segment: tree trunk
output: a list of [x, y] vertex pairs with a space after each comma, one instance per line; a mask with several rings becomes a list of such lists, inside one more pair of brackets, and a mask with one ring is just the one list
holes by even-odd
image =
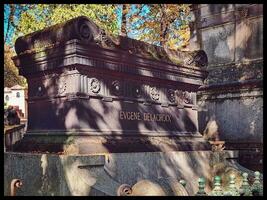
[[160, 4], [160, 12], [162, 13], [160, 28], [161, 26], [160, 35], [160, 44], [163, 48], [164, 47], [166, 46], [167, 38], [166, 38], [168, 30], [168, 25], [166, 17], [167, 17], [165, 11], [165, 6], [164, 4]]
[[121, 35], [123, 36], [127, 36], [127, 30], [126, 26], [127, 22], [126, 15], [128, 14], [129, 6], [128, 4], [123, 4], [122, 7], [122, 18], [121, 31]]

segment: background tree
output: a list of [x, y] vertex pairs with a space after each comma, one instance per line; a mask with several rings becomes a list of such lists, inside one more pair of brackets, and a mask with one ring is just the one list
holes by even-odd
[[[20, 36], [36, 31], [55, 24], [60, 23], [79, 16], [83, 15], [88, 17], [94, 21], [97, 25], [113, 34], [118, 34], [119, 32], [118, 22], [116, 12], [117, 6], [112, 4], [108, 5], [102, 4], [46, 4], [23, 4], [19, 5], [15, 4], [5, 4], [5, 24], [6, 28], [5, 35], [5, 42], [10, 40], [13, 45], [15, 40]], [[13, 34], [9, 34], [11, 29], [13, 30]]]
[[139, 4], [132, 7], [131, 15], [129, 17], [129, 22], [132, 27], [131, 33], [136, 39], [145, 41], [154, 44], [173, 49], [177, 49], [182, 48], [188, 44], [190, 37], [189, 20], [190, 22], [190, 4], [143, 4], [141, 5]]
[[4, 7], [4, 41], [5, 45], [7, 43], [12, 46], [12, 39], [14, 34], [17, 30], [17, 28], [19, 21], [20, 14], [26, 11], [31, 7], [24, 4], [5, 4]]
[[26, 86], [26, 79], [22, 77], [24, 76], [19, 76], [18, 71], [18, 70], [14, 64], [11, 58], [13, 55], [13, 51], [12, 53], [11, 47], [5, 44], [4, 47], [4, 87], [11, 87], [18, 84], [22, 86]]
[[127, 13], [128, 15], [131, 7], [130, 4], [122, 4], [122, 15], [121, 30], [120, 32], [122, 36], [127, 36], [127, 31], [128, 33], [127, 26]]
[[119, 34], [154, 44], [173, 49], [179, 49], [188, 44], [190, 34], [188, 22], [190, 10], [189, 8], [190, 4], [138, 4], [134, 5], [126, 4], [117, 5], [111, 4], [40, 4], [5, 4], [4, 9], [4, 20], [5, 32], [4, 36], [5, 48], [5, 86], [11, 86], [15, 84], [25, 84], [25, 79], [19, 76], [16, 68], [11, 59], [14, 54], [13, 44], [18, 37], [73, 18], [83, 15], [88, 17], [95, 22], [98, 26], [112, 34], [118, 35]]
[[118, 34], [119, 30], [115, 12], [117, 8], [115, 5], [108, 5], [100, 4], [102, 5], [86, 4], [4, 4], [4, 24], [5, 32], [4, 37], [5, 49], [4, 53], [5, 57], [4, 72], [4, 83], [5, 87], [10, 87], [17, 84], [21, 85], [25, 85], [26, 83], [25, 79], [21, 76], [18, 75], [18, 71], [10, 57], [15, 56], [14, 48], [14, 44], [16, 39], [20, 36], [25, 35], [52, 25], [63, 22], [70, 19], [83, 15], [88, 17], [94, 21], [97, 25], [104, 29], [105, 29], [114, 34]]
[[[18, 36], [24, 35], [70, 19], [81, 15], [85, 15], [94, 21], [97, 25], [113, 34], [120, 34], [140, 40], [159, 45], [165, 46], [174, 49], [187, 45], [190, 35], [188, 22], [190, 10], [189, 8], [190, 4], [138, 4], [134, 5], [126, 4], [117, 5], [109, 4], [108, 5], [104, 4], [97, 5], [93, 4], [13, 4], [5, 4], [5, 26], [7, 30], [5, 36], [5, 40], [6, 42], [11, 35], [13, 44]], [[15, 34], [9, 34], [11, 29]], [[119, 12], [122, 12], [120, 20]]]

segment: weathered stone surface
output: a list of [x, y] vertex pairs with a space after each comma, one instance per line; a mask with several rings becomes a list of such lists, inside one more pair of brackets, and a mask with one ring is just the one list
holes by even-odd
[[210, 124], [215, 124], [220, 138], [221, 139], [226, 141], [226, 149], [239, 149], [240, 153], [239, 162], [243, 165], [250, 169], [262, 171], [262, 161], [263, 151], [262, 153], [263, 145], [262, 146], [263, 138], [263, 113], [262, 109], [263, 103], [262, 96], [262, 92], [261, 88], [239, 89], [226, 90], [222, 91], [217, 88], [217, 91], [213, 90], [202, 94], [198, 96], [199, 98], [198, 104], [200, 109], [198, 113], [199, 115], [200, 133], [206, 129], [211, 130]]
[[234, 9], [234, 4], [201, 4], [199, 5], [200, 9], [200, 15], [201, 17], [214, 15], [217, 14], [224, 12], [226, 12], [233, 11]]
[[[232, 62], [238, 63], [247, 59], [255, 59], [262, 58], [262, 37], [263, 33], [262, 28], [262, 4], [242, 4], [242, 6], [239, 4], [211, 4], [213, 5], [200, 4], [198, 7], [198, 16], [194, 23], [198, 24], [196, 32], [196, 35], [199, 35], [198, 40], [202, 47], [207, 53], [209, 60], [209, 66]], [[219, 59], [215, 59], [216, 53], [212, 45], [216, 44], [221, 47], [217, 51], [221, 48], [221, 55], [225, 55], [229, 58], [223, 60]], [[220, 39], [226, 42], [227, 45], [223, 44]], [[214, 38], [212, 34], [220, 36]], [[207, 49], [211, 49], [208, 53]], [[212, 38], [208, 40], [205, 38]], [[222, 48], [223, 46], [229, 48]]]
[[205, 79], [206, 84], [213, 85], [217, 85], [222, 84], [221, 86], [223, 86], [223, 84], [229, 84], [236, 82], [237, 83], [238, 82], [242, 83], [247, 82], [247, 87], [251, 81], [261, 81], [259, 80], [263, 78], [263, 62], [264, 61], [260, 60], [259, 61], [255, 61], [251, 63], [249, 62], [246, 64], [235, 65], [235, 64], [224, 66], [212, 66], [208, 69], [209, 73], [209, 74], [206, 80]]
[[237, 22], [241, 20], [246, 20], [249, 18], [253, 18], [258, 16], [262, 16], [263, 8], [262, 4], [241, 4], [228, 4], [200, 4], [196, 10], [197, 15], [199, 16], [195, 22], [196, 23], [198, 28], [202, 28], [213, 27], [218, 25], [225, 24], [231, 22]]
[[12, 179], [17, 178], [22, 179], [23, 187], [17, 190], [17, 196], [24, 196], [28, 195], [39, 196], [77, 196], [100, 195], [116, 196], [118, 187], [125, 183], [134, 186], [139, 180], [146, 179], [153, 182], [161, 187], [167, 195], [176, 195], [180, 193], [175, 186], [176, 182], [174, 180], [184, 179], [187, 183], [187, 190], [191, 196], [197, 189], [197, 177], [203, 175], [208, 178], [210, 175], [209, 160], [211, 151], [200, 151], [198, 152], [174, 152], [162, 153], [158, 152], [136, 153], [126, 153], [90, 155], [71, 155], [39, 154], [5, 153], [4, 162], [5, 177], [4, 180], [5, 195], [9, 195], [10, 188], [9, 187]]
[[[132, 189], [139, 187], [139, 192], [134, 195], [148, 195], [148, 190], [153, 191], [150, 195], [161, 194], [169, 196], [184, 195], [193, 196], [198, 190], [198, 177], [204, 177], [206, 181], [205, 192], [211, 193], [213, 177], [212, 171], [214, 163], [211, 162], [214, 156], [211, 151], [185, 151], [183, 152], [169, 152], [165, 153], [161, 152], [121, 153], [113, 153], [93, 155], [94, 154], [80, 155], [66, 155], [26, 153], [13, 153], [9, 152], [4, 154], [4, 195], [8, 197], [10, 190], [10, 184], [11, 180], [17, 178], [21, 179], [23, 186], [17, 190], [17, 196], [117, 196], [117, 189], [123, 184], [131, 185]], [[225, 151], [224, 156], [220, 156], [222, 167], [225, 173], [232, 172], [236, 173], [237, 171], [251, 173], [234, 162], [229, 163], [226, 159], [235, 160], [237, 156], [235, 151]], [[178, 182], [182, 179], [185, 180], [186, 184], [185, 188]], [[144, 185], [140, 187], [140, 183], [144, 183], [149, 189], [144, 191]], [[214, 172], [219, 174], [223, 171], [216, 171], [217, 167]], [[153, 188], [161, 192], [156, 194]]]
[[[29, 110], [28, 129], [24, 139], [16, 148], [17, 150], [56, 151], [61, 151], [77, 153], [83, 153], [104, 152], [140, 151], [140, 149], [147, 151], [156, 151], [160, 147], [151, 143], [148, 138], [164, 136], [172, 145], [166, 144], [167, 148], [183, 150], [201, 149], [206, 143], [198, 132], [196, 102], [196, 92], [203, 82], [207, 75], [206, 71], [202, 67], [207, 65], [206, 53], [202, 50], [189, 52], [173, 51], [127, 38], [110, 36], [85, 17], [79, 17], [69, 21], [19, 38], [16, 42], [16, 50], [18, 55], [14, 59], [15, 64], [19, 68], [20, 74], [27, 78], [29, 89]], [[178, 139], [182, 141], [183, 136], [186, 140], [192, 137], [192, 141], [176, 145]], [[133, 136], [135, 144], [128, 141], [128, 136]], [[69, 137], [76, 141], [71, 144], [65, 140]], [[123, 144], [120, 151], [116, 142]], [[41, 137], [46, 135], [51, 138], [45, 139]], [[103, 137], [95, 140], [92, 136]], [[140, 142], [143, 135], [146, 141]], [[92, 140], [99, 141], [89, 145]], [[28, 145], [32, 143], [39, 145]], [[65, 30], [67, 34], [63, 34]]]
[[263, 18], [261, 17], [256, 17], [258, 18], [247, 19], [249, 20], [239, 22], [237, 23], [236, 32], [236, 61], [240, 60], [251, 59], [263, 58]]
[[227, 25], [222, 25], [217, 27], [205, 29], [201, 30], [202, 42], [203, 48], [205, 52], [207, 52], [209, 62], [209, 66], [211, 65], [223, 63], [229, 63], [234, 61], [234, 28], [235, 28], [234, 24], [225, 24]]
[[[263, 60], [263, 53], [262, 49], [263, 45], [263, 26], [262, 22], [263, 18], [263, 4], [215, 4], [211, 5], [207, 4], [200, 4], [195, 7], [194, 13], [198, 13], [198, 17], [195, 17], [194, 36], [199, 40], [194, 42], [199, 44], [200, 48], [204, 49], [209, 59], [209, 63], [208, 68], [209, 74], [205, 82], [207, 85], [202, 91], [198, 93], [197, 98], [200, 111], [199, 113], [199, 127], [201, 131], [207, 130], [207, 125], [215, 125], [223, 138], [226, 142], [226, 148], [237, 149], [241, 151], [242, 164], [252, 169], [259, 169], [263, 167], [260, 163], [262, 155], [261, 151], [255, 150], [262, 148], [263, 127], [262, 110], [262, 98]], [[234, 145], [227, 145], [231, 141]], [[253, 143], [257, 144], [255, 148]], [[250, 150], [246, 148], [251, 146]]]
[[[219, 130], [219, 137], [224, 140], [238, 140], [242, 139], [244, 140], [255, 139], [262, 140], [263, 131], [262, 128], [263, 119], [262, 106], [262, 90], [256, 89], [249, 91], [244, 89], [241, 91], [236, 91], [234, 94], [230, 91], [225, 91], [224, 93], [218, 92], [202, 93], [201, 97], [198, 103], [200, 109], [199, 114], [200, 131], [203, 131], [210, 120], [216, 121]], [[242, 119], [242, 121], [238, 120]], [[239, 123], [235, 122], [239, 121]]]
[[121, 36], [110, 35], [100, 28], [90, 20], [86, 17], [82, 16], [63, 23], [52, 26], [43, 30], [38, 31], [21, 37], [16, 40], [15, 47], [16, 51], [18, 55], [27, 53], [28, 52], [37, 52], [48, 47], [53, 49], [53, 46], [58, 45], [70, 40], [77, 39], [83, 41], [83, 43], [89, 44], [90, 42], [95, 44], [101, 47], [116, 50], [122, 50], [130, 54], [142, 56], [142, 57], [164, 61], [180, 65], [190, 65], [199, 67], [207, 65], [207, 59], [206, 54], [202, 51], [186, 52], [188, 51], [176, 51], [169, 49], [167, 49], [125, 37]]

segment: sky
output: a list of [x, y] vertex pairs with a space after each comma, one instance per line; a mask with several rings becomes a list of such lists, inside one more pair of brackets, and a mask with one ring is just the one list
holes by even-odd
[[[9, 7], [6, 3], [4, 6], [4, 36], [6, 37], [7, 28], [8, 24], [8, 18], [10, 11]], [[9, 33], [11, 35], [13, 34], [14, 30], [12, 27]], [[8, 37], [7, 41], [8, 45], [11, 41], [10, 40], [11, 37]]]

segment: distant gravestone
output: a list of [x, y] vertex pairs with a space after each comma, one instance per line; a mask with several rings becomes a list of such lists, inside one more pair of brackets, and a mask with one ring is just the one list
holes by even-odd
[[166, 49], [122, 36], [111, 36], [101, 29], [89, 19], [85, 17], [79, 17], [57, 25], [18, 38], [15, 44], [17, 55], [14, 59], [14, 63], [19, 69], [20, 74], [27, 78], [29, 91], [28, 108], [28, 131], [18, 147], [20, 151], [38, 150], [43, 151], [71, 151], [77, 153], [158, 151], [181, 150], [201, 150], [210, 149], [210, 145], [205, 142], [198, 130], [196, 95], [198, 88], [202, 85], [207, 73], [204, 68], [207, 64], [207, 57], [204, 51], [185, 52]]

